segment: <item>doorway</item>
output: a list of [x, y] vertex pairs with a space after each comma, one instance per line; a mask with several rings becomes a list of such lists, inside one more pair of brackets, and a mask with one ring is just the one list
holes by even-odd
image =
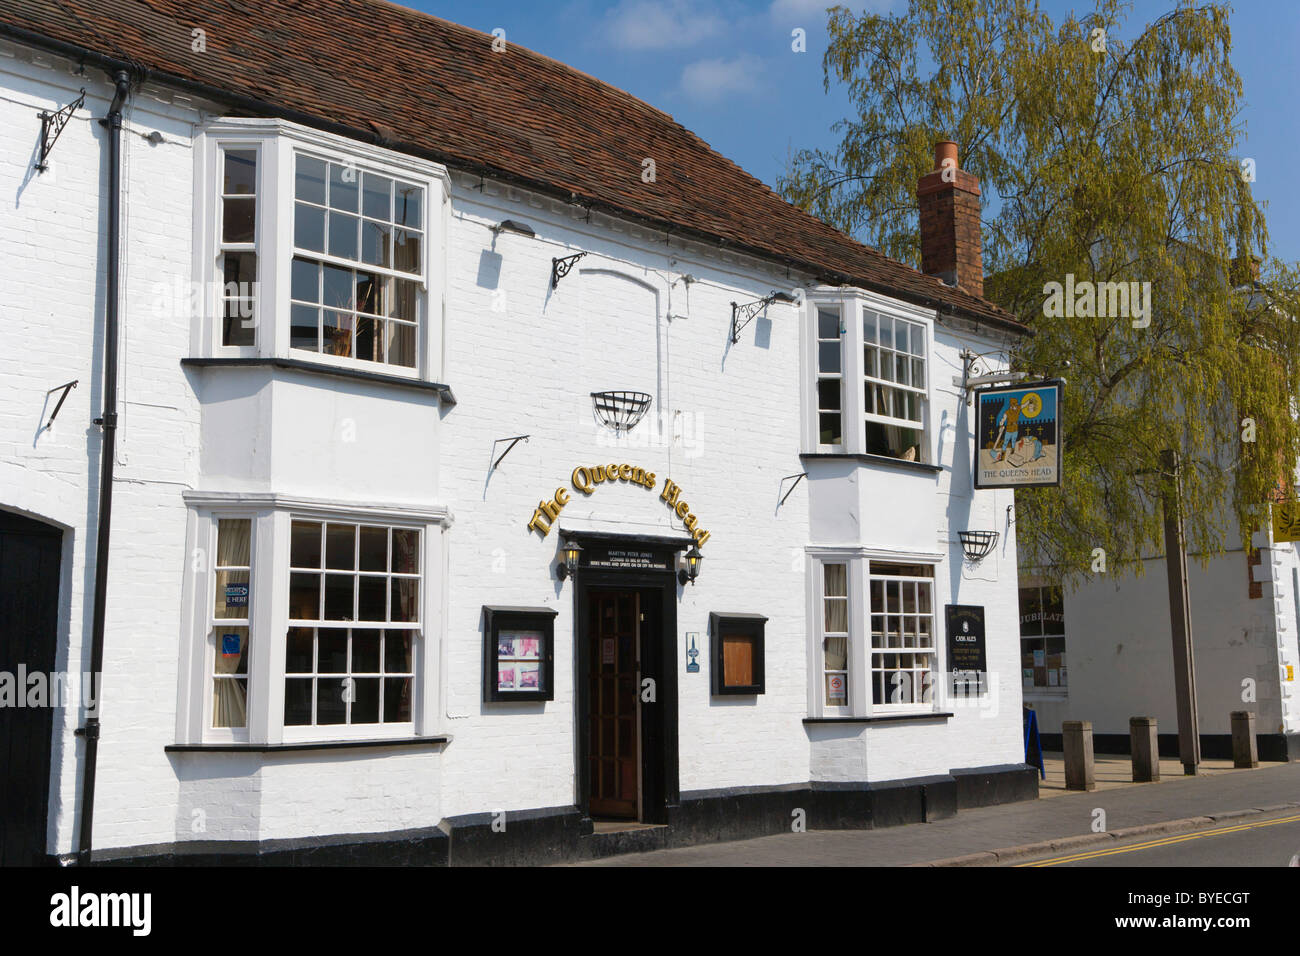
[[575, 803], [585, 817], [662, 825], [678, 805], [677, 606], [680, 586], [675, 572], [676, 554], [689, 545], [689, 540], [590, 533], [574, 534], [581, 538], [583, 550], [574, 593], [575, 647]]
[[14, 693], [24, 696], [24, 706], [0, 706], [0, 866], [31, 866], [45, 861], [53, 712], [53, 702], [47, 698], [44, 706], [25, 706], [27, 689], [19, 674], [44, 674], [48, 683], [56, 665], [62, 532], [53, 526], [0, 510], [0, 671], [14, 676]]
[[588, 776], [590, 783], [590, 811], [593, 817], [640, 819], [641, 811], [640, 681], [642, 616], [639, 593], [633, 590], [613, 590], [594, 589], [589, 596], [588, 638], [590, 725]]

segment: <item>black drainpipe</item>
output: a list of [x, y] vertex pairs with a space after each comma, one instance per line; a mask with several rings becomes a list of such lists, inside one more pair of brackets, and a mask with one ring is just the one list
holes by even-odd
[[90, 678], [95, 702], [88, 712], [85, 726], [75, 733], [85, 737], [78, 863], [87, 866], [91, 861], [94, 801], [98, 744], [100, 733], [99, 711], [101, 703], [105, 620], [115, 456], [115, 435], [117, 426], [119, 309], [122, 108], [130, 89], [130, 76], [124, 69], [114, 74], [115, 92], [107, 117], [99, 122], [109, 130], [109, 169], [106, 304], [104, 335], [104, 365], [103, 416], [95, 421], [103, 429], [92, 625]]

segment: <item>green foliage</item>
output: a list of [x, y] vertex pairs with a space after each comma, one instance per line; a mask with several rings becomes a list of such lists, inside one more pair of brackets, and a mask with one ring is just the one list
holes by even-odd
[[[888, 254], [920, 266], [916, 181], [933, 167], [933, 143], [946, 138], [958, 143], [961, 166], [982, 179], [986, 294], [1035, 330], [1010, 356], [1014, 368], [1066, 378], [1063, 485], [1017, 492], [1017, 534], [1023, 559], [1063, 578], [1089, 573], [1093, 548], [1106, 548], [1109, 573], [1162, 551], [1160, 451], [1180, 449], [1188, 547], [1206, 559], [1260, 526], [1262, 503], [1290, 490], [1300, 442], [1292, 398], [1300, 393], [1300, 278], [1295, 267], [1267, 260], [1255, 291], [1232, 262], [1266, 257], [1267, 225], [1242, 170], [1241, 81], [1231, 64], [1228, 10], [1220, 4], [1184, 5], [1144, 27], [1128, 28], [1118, 0], [1100, 0], [1094, 12], [1056, 25], [1029, 0], [911, 0], [903, 14], [856, 16], [840, 6], [830, 11], [825, 83], [846, 83], [858, 115], [836, 125], [843, 139], [836, 150], [799, 152], [780, 186], [790, 200]], [[1151, 283], [1150, 326], [1138, 329], [1130, 317], [1047, 317], [1046, 283], [1064, 283], [1069, 273], [1078, 281]], [[1242, 442], [1242, 420], [1255, 420], [1255, 442]]]

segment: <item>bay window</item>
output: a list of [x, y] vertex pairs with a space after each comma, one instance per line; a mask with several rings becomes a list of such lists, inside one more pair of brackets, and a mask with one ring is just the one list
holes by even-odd
[[196, 358], [288, 359], [411, 378], [435, 380], [441, 361], [441, 335], [428, 324], [441, 314], [442, 258], [433, 254], [443, 243], [441, 211], [450, 186], [445, 169], [427, 161], [278, 120], [227, 117], [207, 125], [197, 142], [198, 173], [210, 188], [197, 191], [196, 267], [207, 305], [194, 333]]
[[938, 677], [940, 665], [935, 622], [935, 565], [901, 557], [889, 561], [870, 557], [864, 549], [841, 552], [820, 551], [813, 557], [810, 589], [813, 603], [810, 661], [814, 667], [810, 703], [812, 717], [869, 717], [874, 715], [935, 712], [943, 691]]
[[282, 509], [272, 496], [227, 492], [188, 492], [190, 502], [201, 501], [194, 513], [192, 600], [193, 639], [182, 646], [177, 736], [183, 744], [287, 744], [342, 740], [397, 739], [434, 734], [438, 729], [437, 649], [427, 630], [429, 620], [438, 621], [436, 581], [441, 568], [440, 527], [447, 521], [442, 507], [390, 516], [366, 507], [353, 514], [322, 502], [319, 511]]
[[816, 293], [810, 294], [807, 341], [808, 421], [804, 446], [809, 453], [877, 456], [932, 465], [930, 425], [930, 348], [932, 317], [925, 311], [860, 293], [836, 291], [834, 301], [817, 301]]

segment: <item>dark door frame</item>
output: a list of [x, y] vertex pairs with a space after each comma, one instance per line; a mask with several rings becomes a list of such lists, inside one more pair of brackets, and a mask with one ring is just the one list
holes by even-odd
[[676, 554], [690, 544], [677, 539], [566, 532], [569, 537], [597, 540], [604, 546], [619, 546], [663, 553], [669, 560], [667, 570], [580, 567], [575, 576], [574, 598], [575, 688], [575, 804], [585, 820], [590, 818], [588, 758], [590, 743], [590, 701], [589, 686], [590, 658], [588, 612], [591, 589], [627, 590], [640, 592], [642, 610], [658, 631], [658, 641], [641, 631], [641, 676], [655, 679], [655, 702], [641, 702], [641, 821], [666, 824], [670, 808], [675, 809], [679, 802], [678, 741], [677, 608], [679, 586], [674, 568]]

